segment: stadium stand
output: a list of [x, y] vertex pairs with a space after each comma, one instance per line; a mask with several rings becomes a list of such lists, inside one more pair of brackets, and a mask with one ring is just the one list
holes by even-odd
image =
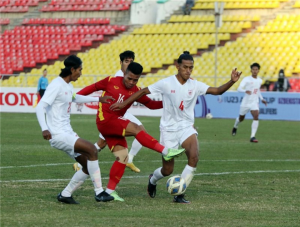
[[[83, 73], [88, 77], [82, 77], [74, 86], [82, 87], [108, 75], [114, 74], [119, 68], [118, 54], [127, 49], [136, 51], [136, 60], [144, 66], [145, 77], [139, 81], [141, 87], [147, 86], [164, 76], [177, 73], [174, 61], [182, 51], [189, 50], [195, 57], [195, 68], [193, 72], [194, 77], [199, 78], [211, 86], [215, 86], [214, 75], [214, 59], [215, 31], [213, 9], [213, 0], [197, 0], [191, 15], [172, 15], [167, 23], [157, 24], [147, 24], [137, 28], [130, 34], [123, 35], [96, 48], [91, 48], [92, 42], [102, 40], [107, 35], [115, 35], [120, 31], [125, 31], [128, 27], [121, 25], [110, 25], [116, 22], [114, 12], [125, 12], [128, 17], [131, 0], [50, 0], [38, 8], [41, 17], [31, 17], [22, 19], [21, 25], [3, 33], [0, 45], [5, 47], [0, 60], [3, 66], [1, 70], [1, 74], [10, 74], [14, 72], [21, 72], [26, 68], [32, 68], [29, 74], [21, 73], [19, 77], [12, 77], [8, 80], [2, 81], [2, 85], [9, 86], [16, 84], [23, 86], [35, 86], [44, 68], [47, 68], [50, 82], [58, 74], [63, 66], [59, 57], [76, 52], [84, 63]], [[259, 62], [262, 66], [260, 74], [264, 80], [277, 81], [279, 68], [284, 68], [287, 77], [291, 77], [300, 73], [300, 57], [298, 53], [300, 33], [299, 22], [299, 16], [293, 14], [284, 16], [278, 15], [273, 21], [272, 12], [287, 4], [288, 0], [261, 1], [257, 0], [225, 0], [225, 11], [222, 19], [223, 23], [218, 36], [219, 45], [218, 52], [218, 77], [215, 85], [223, 84], [230, 74], [233, 67], [237, 67], [245, 74], [249, 74], [249, 65], [255, 61]], [[9, 7], [19, 7], [21, 1], [24, 6], [31, 6], [23, 0], [15, 1], [4, 0], [10, 3]], [[300, 87], [300, 80], [294, 77], [289, 80], [295, 91]], [[260, 9], [265, 9], [269, 16], [268, 22], [260, 26], [262, 17], [266, 18], [265, 14], [258, 13]], [[298, 0], [290, 8], [297, 8]], [[26, 0], [34, 4], [41, 1]], [[55, 62], [51, 65], [46, 65], [49, 60]], [[2, 1], [0, 7], [8, 7]], [[244, 10], [236, 13], [232, 10]], [[235, 83], [234, 90], [239, 85]]]
[[297, 0], [293, 6], [295, 8], [300, 8], [300, 1], [298, 0]]
[[37, 63], [45, 63], [49, 60], [58, 59], [60, 55], [66, 55], [70, 54], [70, 51], [80, 51], [82, 47], [87, 47], [92, 46], [92, 41], [103, 41], [105, 35], [116, 35], [116, 32], [125, 31], [126, 27], [125, 26], [111, 25], [93, 25], [89, 26], [83, 25], [72, 25], [70, 26], [63, 25], [59, 26], [17, 26], [12, 30], [7, 30], [1, 35], [2, 39], [4, 57], [1, 63], [3, 66], [1, 70], [1, 74], [6, 74], [13, 73], [10, 71], [19, 72], [24, 70], [24, 66], [30, 68], [35, 67]]
[[[168, 22], [214, 22], [215, 20], [215, 19], [214, 15], [173, 15]], [[260, 20], [260, 16], [256, 15], [225, 15], [222, 17], [222, 21], [226, 22], [230, 22], [234, 21], [236, 22], [241, 21], [245, 21], [256, 22]]]
[[110, 19], [108, 18], [24, 18], [23, 22], [21, 23], [24, 25], [106, 25], [110, 24]]
[[43, 6], [41, 10], [42, 12], [63, 11], [91, 11], [108, 10], [112, 11], [117, 10], [115, 11], [129, 10], [129, 8], [131, 4], [131, 0], [78, 0], [52, 0], [50, 4]]
[[[267, 9], [278, 8], [280, 4], [280, 2], [285, 2], [289, 0], [275, 0], [269, 1], [251, 0], [222, 0], [218, 2], [225, 2], [224, 10], [225, 9]], [[195, 6], [191, 9], [195, 9], [195, 10], [199, 9], [201, 10], [214, 9], [214, 2], [216, 1], [210, 0], [199, 0], [195, 2]]]
[[10, 19], [8, 18], [0, 18], [0, 25], [8, 25], [10, 23]]
[[[249, 65], [253, 62], [259, 62], [262, 67], [260, 71], [260, 75], [263, 79], [275, 82], [278, 78], [278, 72], [281, 68], [285, 68], [285, 75], [290, 78], [293, 74], [300, 73], [300, 55], [298, 50], [300, 47], [300, 42], [298, 41], [300, 38], [300, 15], [278, 15], [275, 20], [271, 20], [264, 26], [259, 26], [256, 31], [248, 34], [244, 37], [240, 37], [234, 42], [227, 42], [224, 47], [220, 47], [218, 51], [218, 56], [219, 62], [218, 67], [219, 77], [224, 77], [230, 74], [232, 68], [237, 67], [244, 72], [244, 74], [249, 72]], [[203, 75], [205, 80], [210, 85], [214, 85], [214, 51], [205, 53], [200, 57], [195, 57], [195, 69], [192, 75]], [[167, 70], [159, 70], [155, 75], [167, 75], [176, 73], [176, 68], [173, 66], [169, 66]], [[299, 79], [291, 79], [292, 87], [292, 91], [299, 91]], [[196, 17], [200, 20], [209, 20], [208, 16]], [[217, 84], [221, 84], [223, 81], [219, 78]], [[187, 15], [185, 20], [183, 21], [189, 20]], [[238, 87], [237, 83], [234, 88]]]

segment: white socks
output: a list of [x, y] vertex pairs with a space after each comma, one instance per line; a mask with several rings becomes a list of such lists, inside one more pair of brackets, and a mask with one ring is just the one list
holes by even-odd
[[154, 185], [156, 185], [156, 182], [164, 177], [161, 172], [162, 167], [160, 167], [154, 171], [153, 175], [150, 180], [150, 183]]
[[101, 151], [101, 148], [98, 146], [97, 141], [94, 145], [98, 151]]
[[185, 180], [186, 184], [187, 188], [188, 187], [192, 180], [194, 175], [194, 173], [196, 170], [197, 169], [188, 165], [186, 165], [181, 175], [181, 177]]
[[110, 189], [106, 188], [106, 190], [105, 190], [108, 194], [112, 194], [115, 190]]
[[167, 155], [168, 153], [168, 149], [169, 148], [165, 147], [162, 152], [162, 155]]
[[133, 143], [132, 144], [131, 151], [130, 149], [128, 163], [132, 163], [134, 157], [139, 151], [142, 147], [142, 145], [136, 140], [138, 139], [134, 139]]
[[77, 165], [81, 170], [83, 167], [78, 161]]
[[235, 121], [234, 128], [238, 128], [238, 124], [240, 123], [239, 118], [238, 116]]
[[90, 175], [92, 181], [94, 185], [96, 195], [97, 195], [103, 191], [102, 185], [101, 174], [99, 165], [98, 160], [92, 161], [88, 160], [87, 164], [87, 168]]
[[71, 180], [67, 186], [62, 192], [61, 195], [65, 197], [71, 197], [72, 193], [83, 184], [86, 179], [87, 179], [89, 175], [85, 174], [82, 170], [81, 168], [80, 170], [76, 172], [73, 176]]
[[[194, 174], [194, 173], [196, 170], [196, 168], [194, 168], [188, 165], [186, 165], [181, 175], [182, 179], [183, 177], [186, 183], [187, 188], [188, 186], [191, 182], [193, 178]], [[153, 175], [150, 180], [150, 183], [154, 185], [156, 185], [158, 180], [162, 179], [164, 177], [161, 172], [162, 167], [160, 167], [154, 171]]]
[[257, 120], [253, 120], [251, 128], [251, 137], [249, 138], [255, 137], [255, 135], [257, 131], [259, 125], [259, 121]]

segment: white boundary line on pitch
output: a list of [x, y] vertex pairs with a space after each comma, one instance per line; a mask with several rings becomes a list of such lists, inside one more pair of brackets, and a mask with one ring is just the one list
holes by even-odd
[[[202, 160], [198, 161], [201, 163], [202, 162], [300, 162], [300, 159], [277, 159], [279, 160], [273, 159], [256, 159], [250, 160], [244, 159], [246, 160], [240, 159], [229, 159], [227, 160]], [[75, 161], [72, 163], [58, 163], [40, 164], [36, 165], [18, 166], [1, 166], [0, 169], [20, 168], [24, 168], [41, 167], [56, 166], [67, 165], [71, 165], [75, 163]], [[135, 161], [135, 163], [154, 162], [161, 162], [161, 160], [153, 160], [149, 161]], [[113, 159], [112, 161], [99, 161], [99, 164], [111, 164], [113, 163]], [[176, 160], [176, 162], [185, 162], [188, 160]]]
[[[212, 173], [199, 173], [194, 175], [197, 176], [202, 176], [217, 175], [221, 175], [240, 174], [248, 174], [267, 173], [291, 173], [300, 172], [300, 170], [259, 170], [255, 171], [249, 171], [231, 172]], [[18, 180], [4, 181], [0, 181], [0, 183], [13, 183], [32, 182], [44, 182], [63, 181], [70, 181], [70, 179], [37, 179], [35, 180]], [[146, 175], [142, 176], [123, 176], [122, 178], [132, 179], [141, 178], [148, 178], [149, 176], [150, 175]], [[110, 179], [107, 177], [102, 177], [102, 179]]]

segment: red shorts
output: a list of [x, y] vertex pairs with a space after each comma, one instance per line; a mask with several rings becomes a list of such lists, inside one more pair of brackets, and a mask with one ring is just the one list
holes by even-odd
[[97, 122], [97, 127], [99, 131], [104, 137], [110, 150], [114, 150], [112, 149], [117, 145], [123, 146], [123, 147], [127, 148], [127, 142], [125, 138], [125, 133], [127, 126], [131, 121], [125, 118], [116, 116], [112, 116], [109, 120], [102, 122]]

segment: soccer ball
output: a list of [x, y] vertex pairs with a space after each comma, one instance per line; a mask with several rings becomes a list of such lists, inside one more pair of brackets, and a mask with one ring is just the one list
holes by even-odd
[[214, 116], [210, 113], [209, 112], [206, 116], [206, 119], [212, 119], [213, 117]]
[[176, 195], [180, 195], [184, 193], [186, 189], [186, 183], [184, 179], [179, 176], [172, 176], [174, 177], [170, 177], [167, 182], [167, 190], [170, 194], [174, 196]]

